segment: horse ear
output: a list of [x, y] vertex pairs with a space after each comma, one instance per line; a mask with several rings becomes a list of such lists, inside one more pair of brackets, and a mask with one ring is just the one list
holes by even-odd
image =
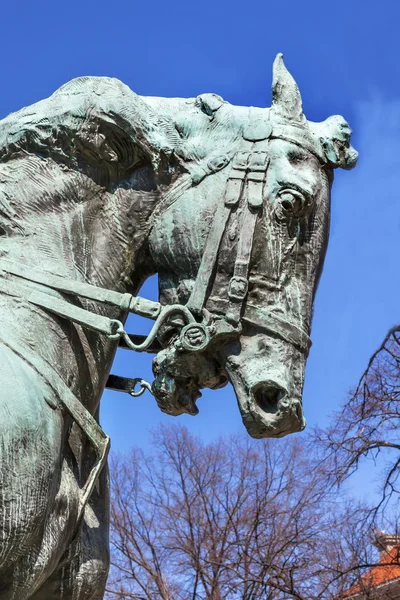
[[315, 128], [324, 153], [328, 163], [333, 168], [351, 169], [356, 165], [358, 157], [358, 153], [351, 145], [351, 136], [352, 132], [348, 124], [343, 117], [336, 115], [330, 117], [323, 122], [312, 126]]
[[286, 68], [283, 60], [283, 56], [280, 52], [276, 57], [273, 66], [273, 72], [272, 95], [273, 102], [272, 107], [275, 112], [281, 116], [287, 119], [301, 122], [306, 121], [302, 109], [302, 101], [299, 89], [294, 79]]

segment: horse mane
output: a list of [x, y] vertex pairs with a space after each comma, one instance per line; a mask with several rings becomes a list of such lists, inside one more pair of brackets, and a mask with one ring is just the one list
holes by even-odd
[[69, 168], [85, 172], [99, 184], [107, 187], [142, 158], [142, 154], [132, 138], [121, 126], [118, 116], [106, 111], [104, 98], [112, 98], [124, 91], [125, 86], [118, 80], [105, 77], [79, 77], [60, 87], [51, 97], [9, 115], [0, 122], [0, 164], [31, 155], [51, 159], [56, 162], [66, 164]]

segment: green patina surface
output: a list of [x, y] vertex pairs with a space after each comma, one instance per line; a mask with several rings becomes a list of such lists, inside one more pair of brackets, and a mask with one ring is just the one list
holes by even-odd
[[[141, 98], [116, 79], [87, 77], [70, 81], [49, 98], [13, 114], [0, 122], [0, 321], [0, 600], [99, 600], [103, 597], [108, 568], [108, 470], [93, 471], [95, 446], [100, 470], [107, 440], [98, 425], [99, 404], [118, 343], [112, 323], [125, 320], [129, 304], [105, 303], [82, 293], [83, 283], [122, 294], [136, 295], [145, 278], [158, 271], [161, 304], [186, 306], [156, 325], [161, 349], [154, 360], [152, 392], [161, 409], [171, 415], [197, 414], [196, 401], [203, 387], [215, 389], [231, 381], [246, 429], [254, 437], [279, 437], [304, 428], [301, 400], [314, 297], [323, 263], [329, 232], [330, 190], [334, 168], [353, 168], [358, 155], [350, 145], [350, 128], [341, 116], [330, 117], [322, 123], [311, 123], [304, 117], [299, 89], [278, 55], [274, 65], [272, 107], [267, 109], [234, 106], [212, 93], [192, 99]], [[51, 285], [48, 273], [62, 277], [75, 291]], [[99, 322], [110, 335], [99, 335]], [[86, 487], [94, 476], [97, 485]]]

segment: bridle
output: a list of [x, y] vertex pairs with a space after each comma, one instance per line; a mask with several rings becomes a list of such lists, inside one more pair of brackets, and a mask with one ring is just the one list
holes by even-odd
[[[272, 314], [262, 313], [256, 306], [246, 306], [250, 262], [256, 224], [263, 206], [263, 188], [267, 175], [269, 159], [268, 148], [269, 140], [278, 139], [289, 141], [307, 149], [326, 165], [324, 155], [316, 146], [311, 136], [293, 125], [272, 124], [266, 121], [256, 127], [249, 125], [243, 129], [241, 148], [234, 154], [215, 158], [209, 162], [195, 182], [223, 168], [230, 168], [223, 199], [219, 206], [208, 235], [197, 276], [187, 303], [163, 306], [159, 303], [126, 293], [121, 293], [71, 279], [5, 259], [0, 259], [0, 293], [22, 298], [31, 304], [112, 339], [119, 340], [123, 347], [139, 352], [157, 352], [161, 347], [157, 341], [158, 332], [172, 317], [180, 332], [174, 342], [177, 350], [183, 352], [202, 352], [215, 340], [227, 336], [240, 336], [243, 321], [252, 324], [296, 346], [302, 353], [307, 354], [311, 344], [308, 334], [293, 323]], [[54, 391], [60, 402], [90, 440], [96, 454], [96, 462], [81, 492], [78, 522], [81, 516], [107, 458], [109, 447], [109, 439], [94, 418], [51, 367], [7, 332], [1, 331], [0, 340], [34, 369]], [[229, 285], [225, 315], [212, 314], [206, 307], [207, 296], [211, 286], [222, 241], [230, 216], [242, 202], [242, 223], [233, 272]], [[117, 308], [126, 313], [132, 313], [156, 321], [147, 337], [127, 334], [121, 321], [93, 313], [68, 301], [65, 297], [80, 297]], [[106, 387], [138, 396], [152, 386], [139, 378], [131, 379], [110, 375]], [[183, 194], [188, 185], [178, 185], [175, 193], [168, 196], [167, 209]], [[27, 281], [45, 287], [33, 288], [24, 286]], [[165, 206], [161, 201], [160, 214]], [[136, 391], [137, 383], [141, 389]]]

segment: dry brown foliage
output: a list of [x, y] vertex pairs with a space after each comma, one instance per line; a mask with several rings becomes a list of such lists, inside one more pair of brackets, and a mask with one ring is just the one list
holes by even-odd
[[[335, 414], [331, 426], [325, 430], [316, 430], [316, 439], [321, 445], [326, 473], [333, 483], [341, 483], [356, 471], [364, 459], [371, 459], [379, 463], [381, 496], [371, 515], [371, 519], [382, 519], [388, 516], [389, 503], [392, 499], [390, 509], [395, 511], [395, 503], [399, 501], [400, 446], [400, 326], [396, 326], [389, 331], [378, 350], [373, 354], [355, 390], [351, 392], [341, 411]], [[393, 521], [393, 511], [390, 517]]]
[[144, 454], [134, 449], [128, 456], [114, 458], [112, 465], [112, 571], [108, 586], [108, 599], [159, 600], [283, 600], [291, 598], [299, 600], [334, 599], [359, 579], [364, 567], [372, 562], [368, 540], [360, 527], [364, 514], [363, 506], [342, 499], [326, 483], [325, 474], [300, 436], [263, 442], [240, 436], [205, 444], [181, 427], [164, 428], [155, 432], [152, 452]]

